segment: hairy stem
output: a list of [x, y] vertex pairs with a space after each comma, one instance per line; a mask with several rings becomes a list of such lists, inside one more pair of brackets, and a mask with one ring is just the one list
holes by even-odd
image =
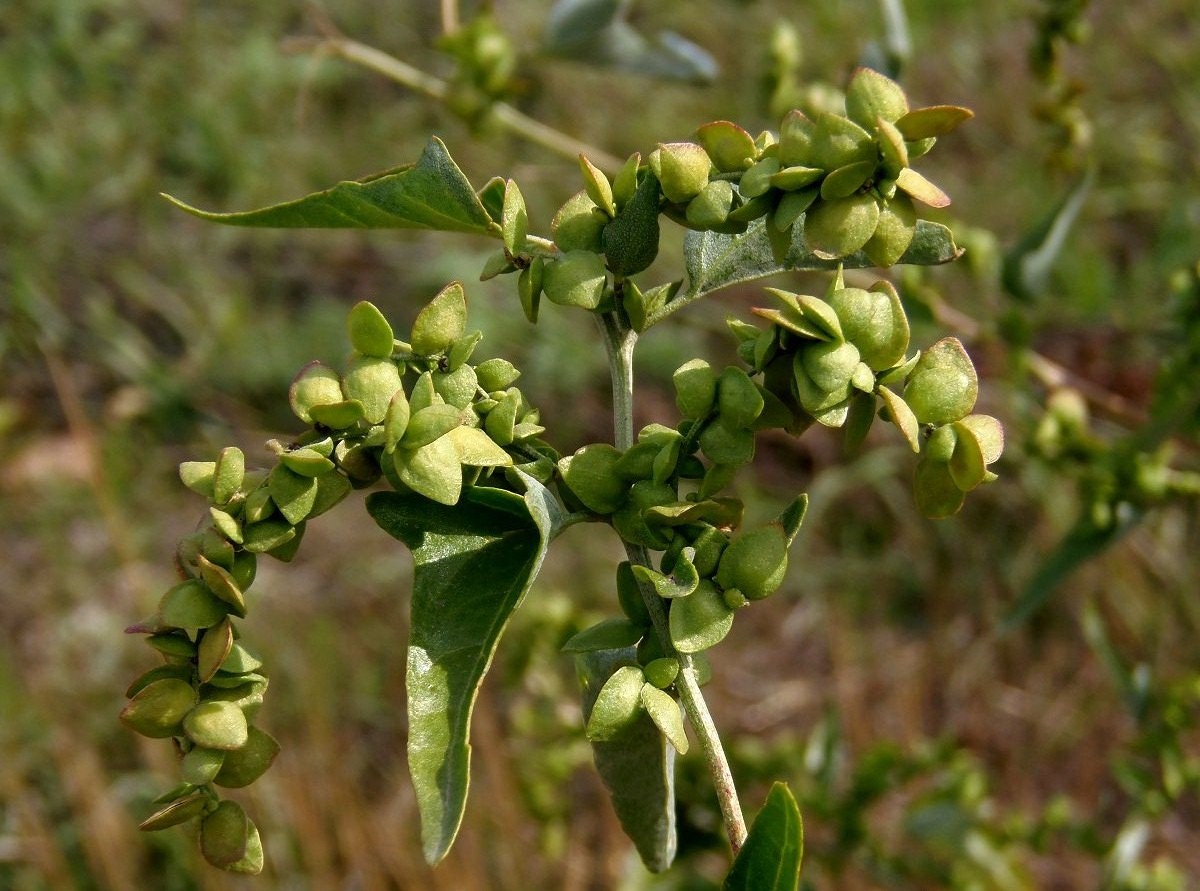
[[[408, 88], [440, 102], [446, 102], [451, 89], [447, 82], [378, 49], [335, 33], [330, 33], [318, 40], [312, 41], [292, 40], [289, 46], [329, 54], [364, 67]], [[566, 158], [576, 160], [580, 154], [585, 154], [599, 167], [615, 171], [623, 164], [622, 159], [531, 118], [508, 103], [496, 102], [491, 107], [491, 118], [513, 133]]]
[[[732, 850], [735, 856], [745, 842], [747, 829], [727, 756], [699, 684], [696, 668], [690, 655], [678, 653], [670, 639], [667, 614], [661, 599], [649, 584], [639, 583], [640, 590], [664, 653], [676, 657], [682, 667], [675, 684], [682, 704], [708, 766]], [[613, 393], [614, 425], [614, 445], [624, 451], [633, 445], [633, 353], [637, 336], [614, 312], [598, 317], [609, 359]], [[625, 542], [625, 548], [631, 564], [652, 567], [646, 547]]]

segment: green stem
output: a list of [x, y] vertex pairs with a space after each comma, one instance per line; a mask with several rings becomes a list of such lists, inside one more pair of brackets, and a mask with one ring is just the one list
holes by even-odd
[[[707, 763], [732, 850], [735, 856], [745, 842], [747, 831], [731, 769], [718, 732], [702, 692], [692, 656], [678, 652], [671, 641], [667, 614], [661, 599], [649, 584], [638, 584], [663, 652], [678, 659], [681, 669], [675, 685], [685, 712]], [[613, 312], [598, 317], [609, 360], [613, 392], [614, 426], [614, 444], [623, 451], [633, 445], [633, 353], [637, 335]], [[625, 548], [631, 563], [652, 568], [646, 547], [626, 542]]]

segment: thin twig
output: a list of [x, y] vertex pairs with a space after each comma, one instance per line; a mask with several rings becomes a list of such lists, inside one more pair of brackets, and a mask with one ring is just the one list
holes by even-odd
[[442, 30], [444, 35], [451, 35], [457, 32], [460, 27], [460, 20], [457, 0], [441, 0], [441, 14]]
[[[639, 588], [664, 653], [679, 660], [680, 672], [676, 680], [676, 689], [705, 759], [716, 794], [731, 847], [735, 856], [745, 842], [747, 830], [731, 769], [717, 729], [702, 693], [692, 656], [678, 652], [671, 641], [667, 615], [661, 599], [650, 585], [639, 581]], [[618, 449], [627, 450], [633, 443], [633, 391], [632, 360], [637, 333], [622, 325], [615, 314], [609, 313], [600, 317], [599, 322], [606, 346], [612, 379], [614, 412], [614, 443]], [[631, 563], [652, 568], [646, 547], [626, 542], [625, 549]]]
[[[373, 71], [399, 84], [440, 102], [446, 102], [451, 92], [447, 82], [376, 48], [337, 34], [326, 34], [320, 39], [292, 38], [284, 46], [293, 51], [322, 51]], [[581, 153], [599, 167], [614, 171], [620, 168], [624, 162], [614, 155], [537, 121], [505, 102], [496, 102], [491, 107], [491, 118], [513, 133], [558, 155], [575, 161]]]

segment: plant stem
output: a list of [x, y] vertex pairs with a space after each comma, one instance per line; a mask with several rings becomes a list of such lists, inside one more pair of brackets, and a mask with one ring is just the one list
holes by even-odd
[[[440, 102], [446, 102], [451, 89], [447, 82], [378, 49], [335, 33], [330, 33], [316, 41], [291, 40], [288, 45], [326, 53], [364, 67], [408, 88]], [[622, 159], [542, 123], [504, 102], [495, 102], [491, 107], [491, 118], [515, 134], [573, 161], [581, 154], [585, 154], [599, 167], [615, 171], [624, 163]]]
[[[671, 641], [667, 615], [661, 599], [649, 584], [639, 583], [640, 590], [664, 653], [678, 659], [681, 668], [675, 684], [682, 704], [708, 766], [732, 850], [735, 856], [745, 842], [747, 830], [727, 756], [701, 689], [692, 656], [678, 652]], [[638, 336], [613, 312], [598, 317], [609, 360], [613, 394], [614, 426], [614, 445], [624, 451], [633, 445], [633, 352]], [[652, 568], [646, 547], [626, 542], [625, 549], [631, 563]]]

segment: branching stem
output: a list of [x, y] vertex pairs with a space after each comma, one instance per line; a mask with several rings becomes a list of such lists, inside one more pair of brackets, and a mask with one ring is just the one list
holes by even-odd
[[[664, 653], [676, 657], [682, 667], [675, 684], [682, 704], [708, 766], [732, 850], [735, 856], [745, 842], [747, 831], [731, 769], [718, 732], [702, 692], [694, 663], [690, 655], [678, 653], [670, 639], [667, 614], [661, 599], [649, 584], [639, 583], [640, 590]], [[614, 445], [624, 451], [633, 445], [633, 354], [638, 335], [622, 323], [616, 312], [598, 317], [610, 365], [613, 394], [614, 424]], [[652, 568], [646, 547], [626, 542], [625, 547], [631, 563]]]
[[[292, 48], [328, 54], [364, 67], [408, 88], [440, 102], [446, 102], [450, 93], [450, 85], [442, 79], [409, 64], [381, 50], [333, 32], [317, 40], [293, 40], [288, 43]], [[572, 161], [583, 153], [600, 168], [615, 171], [623, 165], [622, 159], [542, 123], [504, 102], [496, 102], [491, 107], [491, 119], [515, 134]]]

